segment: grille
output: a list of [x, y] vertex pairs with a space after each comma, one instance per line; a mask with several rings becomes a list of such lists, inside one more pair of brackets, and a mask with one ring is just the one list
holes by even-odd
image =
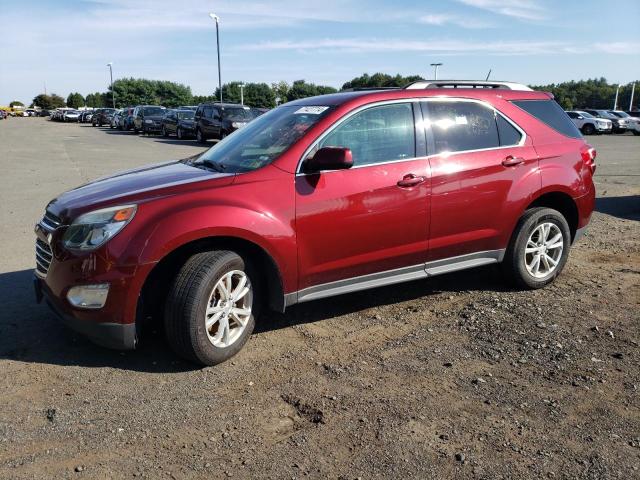
[[44, 216], [39, 224], [49, 231], [53, 231], [61, 225], [61, 221], [60, 218], [47, 211], [46, 211]]
[[37, 238], [35, 247], [36, 251], [36, 272], [40, 277], [45, 277], [48, 271], [52, 258], [52, 252], [49, 244]]

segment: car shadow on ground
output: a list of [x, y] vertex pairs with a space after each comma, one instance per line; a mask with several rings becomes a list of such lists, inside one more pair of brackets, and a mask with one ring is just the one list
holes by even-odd
[[186, 145], [195, 147], [199, 147], [204, 149], [209, 148], [217, 142], [210, 142], [202, 143], [198, 142], [194, 139], [186, 139], [180, 140], [174, 137], [158, 137], [153, 139], [159, 143], [173, 145], [179, 145], [184, 146]]
[[630, 196], [608, 197], [598, 197], [596, 200], [595, 211], [617, 217], [623, 219], [640, 221], [640, 195], [628, 195]]
[[[139, 347], [134, 351], [121, 352], [100, 347], [64, 326], [60, 322], [44, 303], [37, 305], [33, 288], [33, 269], [0, 274], [0, 297], [3, 307], [0, 311], [0, 359], [67, 366], [81, 366], [90, 368], [105, 367], [132, 371], [173, 373], [188, 371], [200, 368], [177, 357], [166, 343], [161, 325], [150, 325], [144, 330]], [[506, 291], [506, 287], [494, 266], [446, 275], [426, 280], [410, 282], [297, 305], [289, 308], [285, 314], [266, 312], [261, 318], [255, 330], [255, 334], [326, 320], [331, 318], [384, 305], [409, 301], [443, 292], [455, 292], [475, 290]]]

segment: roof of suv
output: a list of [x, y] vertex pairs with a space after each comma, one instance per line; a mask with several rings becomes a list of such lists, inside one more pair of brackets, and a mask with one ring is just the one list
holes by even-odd
[[287, 104], [289, 105], [310, 106], [315, 105], [337, 106], [362, 97], [370, 97], [371, 102], [407, 98], [443, 97], [470, 98], [482, 100], [489, 100], [493, 98], [500, 97], [506, 100], [548, 100], [553, 97], [549, 93], [531, 90], [511, 89], [493, 87], [481, 88], [470, 86], [462, 86], [453, 88], [416, 88], [364, 90], [347, 91], [295, 100]]

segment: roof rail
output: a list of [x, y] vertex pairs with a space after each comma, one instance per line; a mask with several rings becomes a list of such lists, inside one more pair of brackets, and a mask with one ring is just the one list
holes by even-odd
[[351, 87], [353, 88], [349, 88], [341, 90], [342, 92], [359, 91], [366, 91], [387, 90], [394, 90], [404, 88], [402, 87]]
[[527, 91], [532, 91], [532, 89], [526, 85], [512, 82], [498, 81], [456, 80], [427, 80], [414, 82], [404, 87], [406, 89], [427, 89], [450, 88], [468, 88], [499, 89]]

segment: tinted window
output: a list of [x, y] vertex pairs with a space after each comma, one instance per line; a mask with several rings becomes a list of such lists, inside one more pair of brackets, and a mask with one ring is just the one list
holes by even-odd
[[580, 132], [575, 125], [569, 118], [561, 107], [554, 100], [524, 100], [511, 102], [558, 132], [569, 137], [576, 138], [581, 138]]
[[491, 148], [497, 148], [500, 144], [494, 111], [486, 106], [473, 102], [451, 101], [441, 102], [427, 102], [428, 119], [433, 133], [435, 148], [435, 153], [464, 151]]
[[154, 115], [161, 115], [163, 114], [165, 109], [164, 109], [160, 107], [145, 107], [143, 110], [145, 115], [153, 116]]
[[501, 115], [497, 114], [496, 117], [500, 146], [507, 146], [518, 145], [521, 140], [522, 136], [520, 132], [510, 123]]
[[203, 116], [206, 118], [212, 118], [213, 110], [213, 108], [208, 106], [203, 108]]
[[573, 112], [567, 112], [567, 114], [570, 118], [574, 118], [574, 119], [578, 118], [579, 115], [577, 113]]
[[254, 116], [248, 107], [244, 108], [223, 108], [225, 118], [234, 121], [248, 121], [253, 120]]
[[354, 165], [363, 165], [415, 157], [415, 141], [413, 111], [410, 103], [401, 103], [370, 108], [352, 116], [332, 131], [320, 142], [319, 147], [330, 146], [346, 147], [352, 151]]

